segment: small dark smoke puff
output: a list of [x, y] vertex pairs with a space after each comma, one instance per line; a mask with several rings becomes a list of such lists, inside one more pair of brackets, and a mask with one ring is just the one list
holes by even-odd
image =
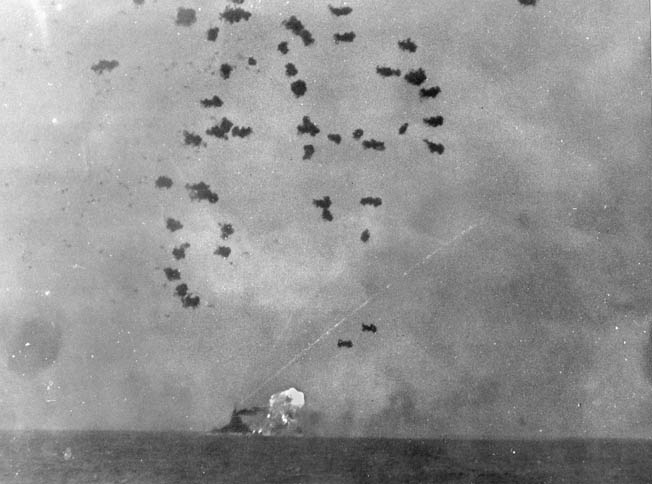
[[303, 42], [305, 46], [308, 46], [314, 43], [314, 39], [312, 35], [309, 31], [304, 29], [299, 35]]
[[183, 228], [183, 226], [181, 222], [172, 218], [167, 218], [166, 221], [166, 228], [172, 232], [174, 232]]
[[195, 10], [191, 8], [187, 8], [179, 7], [177, 10], [176, 25], [186, 26], [190, 26], [195, 23], [197, 19]]
[[435, 153], [435, 152], [441, 155], [444, 151], [444, 146], [441, 144], [435, 143], [430, 141], [426, 139], [422, 140], [425, 142], [428, 147], [428, 148], [431, 153]]
[[193, 308], [193, 309], [199, 306], [200, 300], [199, 296], [193, 295], [186, 295], [181, 298], [183, 308]]
[[360, 238], [363, 243], [366, 243], [370, 238], [370, 233], [368, 229], [365, 229], [362, 233]]
[[291, 16], [291, 17], [283, 21], [282, 24], [295, 35], [299, 36], [302, 40], [305, 46], [308, 46], [314, 43], [314, 39], [309, 31], [305, 28], [300, 20], [296, 16]]
[[252, 133], [252, 128], [250, 127], [242, 127], [234, 126], [231, 132], [232, 135], [236, 137], [244, 138], [248, 136]]
[[211, 107], [220, 107], [223, 105], [223, 101], [216, 95], [215, 95], [211, 98], [207, 98], [200, 101], [201, 105], [206, 108]]
[[424, 118], [423, 121], [426, 124], [431, 127], [437, 127], [443, 125], [444, 120], [442, 116], [433, 116], [435, 117]]
[[329, 4], [328, 7], [331, 13], [336, 16], [342, 16], [350, 14], [352, 12], [352, 8], [347, 6], [345, 7], [334, 7]]
[[231, 223], [227, 223], [225, 224], [220, 224], [221, 230], [221, 237], [223, 240], [227, 240], [235, 232], [233, 227]]
[[116, 60], [107, 61], [109, 60], [100, 60], [98, 63], [91, 66], [91, 69], [99, 75], [103, 73], [105, 70], [110, 72], [119, 65], [119, 62]]
[[313, 199], [313, 205], [318, 208], [322, 208], [322, 219], [329, 221], [333, 221], [333, 216], [329, 209], [332, 204], [332, 202], [329, 196], [325, 196], [321, 199]]
[[341, 135], [337, 134], [328, 134], [327, 137], [329, 140], [337, 144], [340, 144], [342, 139]]
[[231, 24], [239, 22], [241, 20], [248, 21], [251, 16], [251, 13], [241, 8], [231, 8], [227, 7], [224, 12], [220, 14], [220, 18], [226, 21]]
[[288, 43], [289, 42], [283, 41], [285, 42], [280, 42], [277, 47], [277, 50], [283, 54], [284, 55], [288, 53], [289, 52]]
[[399, 127], [398, 134], [401, 135], [405, 134], [407, 130], [409, 124], [407, 123], [405, 123]]
[[321, 198], [323, 199], [313, 199], [313, 205], [318, 208], [327, 209], [329, 209], [332, 204], [332, 202], [330, 198], [330, 196], [325, 196]]
[[357, 129], [353, 131], [352, 136], [355, 140], [357, 140], [361, 138], [364, 134], [364, 131], [361, 129]]
[[302, 119], [302, 124], [298, 125], [297, 128], [298, 134], [308, 134], [313, 137], [317, 135], [320, 131], [316, 124], [312, 122], [309, 116], [304, 116]]
[[409, 38], [407, 38], [407, 39], [399, 41], [398, 45], [401, 50], [407, 51], [413, 53], [417, 50], [417, 45]]
[[363, 206], [368, 205], [372, 205], [373, 207], [377, 207], [381, 205], [383, 200], [379, 197], [363, 197], [365, 198], [361, 198], [360, 202]]
[[175, 295], [181, 297], [185, 297], [188, 293], [188, 288], [187, 284], [184, 283], [178, 284], [175, 289]]
[[340, 43], [341, 42], [353, 42], [356, 36], [357, 35], [353, 32], [348, 32], [344, 33], [335, 33], [333, 37], [336, 44]]
[[373, 139], [369, 139], [371, 140], [365, 140], [362, 142], [363, 148], [368, 149], [370, 148], [374, 150], [381, 151], [385, 150], [385, 147], [384, 142]]
[[409, 83], [418, 86], [422, 84], [427, 78], [425, 71], [421, 67], [416, 70], [410, 70], [406, 75], [405, 73], [404, 79]]
[[185, 251], [190, 247], [190, 243], [183, 243], [178, 247], [173, 248], [172, 253], [172, 254], [176, 260], [179, 260], [185, 258]]
[[438, 85], [434, 87], [426, 88], [421, 88], [420, 91], [420, 97], [425, 98], [435, 98], [441, 91], [441, 90]]
[[305, 95], [307, 88], [306, 82], [300, 79], [291, 83], [290, 87], [295, 96], [298, 97]]
[[223, 257], [224, 258], [228, 258], [231, 253], [231, 248], [226, 246], [219, 246], [214, 252], [215, 255], [219, 255]]
[[165, 272], [166, 278], [170, 281], [178, 280], [181, 278], [180, 271], [177, 269], [169, 268], [169, 267], [164, 269], [164, 274]]
[[230, 75], [234, 68], [230, 65], [227, 63], [225, 63], [220, 66], [220, 74], [223, 79], [229, 79]]
[[216, 203], [219, 199], [217, 193], [211, 191], [210, 186], [203, 182], [200, 182], [192, 185], [188, 184], [185, 186], [189, 194], [190, 199], [193, 201], [197, 201], [206, 200], [212, 204]]
[[293, 63], [289, 63], [285, 65], [286, 73], [286, 74], [288, 77], [292, 77], [298, 74], [298, 71], [296, 67]]
[[536, 4], [536, 0], [518, 0], [521, 5], [528, 6], [535, 6]]
[[281, 23], [289, 30], [296, 35], [299, 35], [304, 28], [302, 23], [296, 16], [292, 16]]
[[199, 146], [202, 144], [202, 140], [201, 136], [198, 135], [184, 130], [183, 132], [184, 138], [184, 143], [185, 145], [194, 146]]
[[155, 186], [160, 189], [164, 188], [169, 189], [173, 184], [173, 183], [172, 179], [166, 176], [159, 176], [155, 182]]
[[210, 41], [214, 42], [217, 40], [219, 32], [219, 28], [218, 27], [214, 27], [207, 30], [207, 40]]
[[31, 377], [55, 364], [62, 345], [62, 332], [58, 325], [51, 321], [30, 320], [22, 324], [17, 332], [7, 345], [8, 354], [7, 369], [24, 377]]
[[225, 117], [224, 116], [219, 124], [215, 125], [207, 130], [205, 134], [213, 136], [223, 139], [228, 139], [227, 135], [233, 126], [233, 124], [230, 120]]
[[398, 76], [402, 75], [400, 69], [393, 69], [389, 67], [385, 67], [377, 66], [376, 69], [377, 74], [378, 74], [383, 77]]
[[308, 144], [303, 146], [304, 152], [302, 159], [305, 160], [309, 160], [313, 156], [315, 152], [315, 148], [312, 144]]
[[249, 57], [248, 60], [248, 65], [253, 66], [257, 65], [257, 62], [255, 58], [251, 57]]

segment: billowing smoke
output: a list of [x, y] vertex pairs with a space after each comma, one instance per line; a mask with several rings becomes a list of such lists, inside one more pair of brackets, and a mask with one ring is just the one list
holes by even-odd
[[302, 392], [292, 387], [288, 389], [274, 394], [270, 398], [268, 412], [264, 423], [260, 431], [263, 435], [293, 435], [301, 433], [301, 429], [299, 423], [299, 411], [305, 406], [305, 394]]

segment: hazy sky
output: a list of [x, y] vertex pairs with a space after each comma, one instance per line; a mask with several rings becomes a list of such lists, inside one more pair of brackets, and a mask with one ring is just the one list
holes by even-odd
[[[539, 0], [535, 6], [522, 6], [517, 0], [475, 1], [349, 1], [350, 15], [333, 16], [326, 1], [244, 1], [251, 18], [230, 24], [219, 18], [228, 3], [210, 0], [167, 1], [8, 0], [0, 6], [1, 235], [4, 255], [0, 270], [0, 428], [205, 429], [226, 422], [234, 405], [264, 405], [271, 394], [293, 386], [305, 391], [310, 431], [323, 435], [652, 436], [652, 203], [650, 69], [650, 22], [647, 2]], [[223, 118], [253, 130], [249, 137], [221, 139], [204, 133]], [[315, 39], [309, 46], [281, 24], [294, 14]], [[207, 183], [220, 201], [191, 200], [186, 184]], [[347, 314], [349, 318], [278, 375], [268, 378]], [[196, 308], [184, 307], [174, 288], [183, 282], [201, 301]], [[325, 221], [312, 200], [330, 196], [333, 221]], [[428, 79], [417, 88], [401, 76], [419, 67]], [[315, 137], [296, 131], [305, 115], [321, 129]], [[297, 98], [289, 87], [297, 78], [306, 81], [307, 93]], [[184, 145], [184, 131], [201, 135], [206, 145]], [[386, 143], [384, 151], [363, 148], [361, 142], [372, 138]], [[423, 138], [445, 145], [444, 154], [430, 153]], [[402, 70], [400, 76], [380, 77], [377, 65]], [[441, 87], [437, 98], [420, 98], [420, 88]], [[399, 48], [397, 42], [410, 37], [418, 47], [414, 53]], [[334, 42], [334, 33], [356, 32], [353, 42]], [[223, 106], [203, 108], [199, 101], [218, 95]], [[442, 115], [443, 126], [429, 128], [422, 119]], [[362, 197], [381, 197], [380, 207], [359, 204]], [[165, 227], [168, 216], [183, 223], [174, 233]], [[173, 180], [169, 189], [155, 186], [160, 175]], [[180, 280], [168, 280], [164, 268], [179, 270]], [[234, 67], [227, 80], [219, 72], [224, 62]], [[378, 333], [361, 332], [361, 323], [377, 325]], [[285, 64], [293, 62], [299, 74], [288, 78]], [[306, 143], [315, 146], [311, 159], [302, 159]], [[225, 241], [220, 235], [225, 223], [235, 230]], [[210, 27], [220, 28], [215, 42], [206, 39]], [[352, 340], [353, 348], [337, 348], [337, 339]], [[93, 68], [102, 60], [119, 62], [111, 68]], [[228, 258], [214, 253], [220, 245], [231, 248]], [[195, 9], [196, 22], [182, 12], [178, 8]], [[178, 261], [172, 250], [189, 244]], [[360, 141], [351, 136], [357, 127], [365, 131]], [[326, 134], [341, 134], [339, 145]], [[288, 42], [285, 56], [276, 46]]]

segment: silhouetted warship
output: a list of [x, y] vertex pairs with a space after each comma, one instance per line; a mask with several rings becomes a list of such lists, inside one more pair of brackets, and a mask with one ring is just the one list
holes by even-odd
[[230, 422], [226, 425], [220, 428], [216, 428], [212, 429], [210, 433], [215, 434], [243, 435], [247, 435], [253, 433], [249, 426], [244, 423], [238, 412], [234, 409], [232, 413]]

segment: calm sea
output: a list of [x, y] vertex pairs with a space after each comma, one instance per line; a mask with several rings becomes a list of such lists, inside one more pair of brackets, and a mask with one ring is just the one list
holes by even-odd
[[652, 442], [623, 440], [500, 441], [490, 440], [424, 440], [289, 438], [225, 437], [187, 433], [70, 432], [0, 433], [0, 483], [9, 483], [280, 483], [550, 483], [624, 484], [631, 483], [652, 483]]

